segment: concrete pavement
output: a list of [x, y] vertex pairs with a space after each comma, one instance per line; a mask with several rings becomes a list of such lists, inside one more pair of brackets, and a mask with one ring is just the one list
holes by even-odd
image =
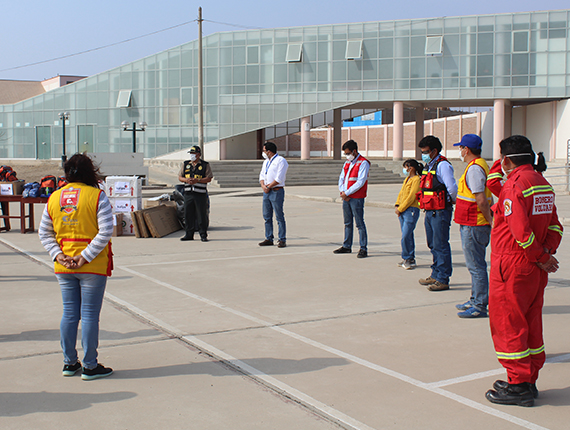
[[[570, 412], [570, 352], [567, 333], [570, 310], [570, 248], [564, 239], [558, 255], [562, 268], [550, 277], [544, 312], [547, 363], [537, 384], [541, 395], [533, 409], [489, 404], [483, 396], [494, 380], [505, 376], [494, 355], [487, 319], [460, 320], [453, 305], [469, 299], [470, 277], [465, 267], [457, 225], [452, 226], [451, 237], [454, 271], [449, 292], [429, 292], [416, 281], [428, 275], [431, 258], [420, 221], [416, 230], [418, 269], [406, 271], [396, 266], [400, 251], [400, 227], [391, 207], [400, 186], [371, 186], [365, 216], [369, 234], [369, 259], [357, 259], [355, 254], [333, 255], [331, 251], [342, 243], [342, 212], [335, 187], [288, 187], [285, 208], [288, 231], [288, 248], [256, 246], [264, 238], [259, 189], [211, 195], [211, 242], [180, 242], [181, 231], [160, 239], [113, 238], [116, 268], [108, 284], [101, 320], [100, 362], [116, 370], [109, 378], [93, 381], [62, 377], [58, 329], [62, 299], [48, 257], [35, 234], [20, 234], [16, 222], [12, 231], [0, 234], [0, 286], [2, 293], [0, 312], [0, 429], [122, 428], [127, 429], [334, 429], [452, 429], [468, 425], [484, 428], [567, 429]], [[561, 217], [570, 218], [570, 196], [556, 196]]]

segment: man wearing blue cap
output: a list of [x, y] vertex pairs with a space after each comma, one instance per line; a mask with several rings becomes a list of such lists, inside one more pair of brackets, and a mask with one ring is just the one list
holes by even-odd
[[491, 233], [492, 217], [490, 208], [492, 204], [492, 195], [486, 184], [489, 168], [486, 162], [481, 156], [482, 139], [477, 135], [473, 134], [467, 134], [462, 137], [461, 141], [453, 146], [458, 146], [461, 160], [468, 163], [465, 171], [459, 181], [454, 221], [459, 224], [463, 250], [467, 267], [471, 275], [472, 282], [471, 297], [469, 301], [456, 305], [459, 318], [469, 318], [486, 317], [489, 291], [489, 283], [485, 256]]

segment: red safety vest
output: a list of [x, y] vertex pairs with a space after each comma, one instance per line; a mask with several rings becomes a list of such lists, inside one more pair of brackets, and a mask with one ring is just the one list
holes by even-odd
[[[353, 185], [355, 184], [358, 178], [359, 169], [363, 162], [366, 162], [370, 164], [370, 162], [366, 159], [360, 154], [359, 154], [357, 159], [350, 171], [350, 174], [348, 175], [347, 190]], [[349, 196], [351, 198], [365, 198], [367, 195], [368, 178], [361, 188]], [[346, 161], [343, 167], [344, 177], [346, 178], [348, 170], [352, 162]]]
[[449, 162], [443, 155], [439, 155], [439, 159], [434, 164], [431, 170], [428, 171], [428, 165], [426, 164], [421, 176], [420, 187], [421, 191], [417, 194], [421, 209], [428, 210], [441, 210], [446, 208], [447, 204], [447, 190], [445, 186], [437, 177], [436, 173], [437, 167], [441, 161]]

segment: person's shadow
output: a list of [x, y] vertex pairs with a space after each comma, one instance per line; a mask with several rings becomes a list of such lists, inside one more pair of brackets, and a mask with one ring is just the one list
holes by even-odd
[[[233, 367], [240, 367], [240, 362], [232, 362], [217, 361], [213, 362], [203, 362], [135, 369], [127, 369], [118, 371], [113, 374], [113, 379], [143, 379], [187, 375], [208, 374], [214, 376], [226, 376], [230, 373], [234, 373]], [[348, 361], [342, 358], [320, 358], [307, 358], [299, 360], [270, 358], [266, 358], [244, 359], [239, 361], [245, 364], [252, 367], [258, 371], [258, 375], [264, 374], [273, 375], [284, 375], [318, 371], [329, 367], [346, 365]], [[251, 374], [256, 375], [255, 371]], [[243, 369], [247, 371], [251, 369]]]
[[126, 400], [135, 397], [137, 394], [133, 392], [113, 392], [91, 393], [74, 393], [64, 392], [60, 393], [43, 391], [41, 392], [26, 392], [22, 393], [8, 392], [0, 392], [0, 416], [5, 417], [18, 417], [33, 413], [52, 412], [71, 412], [86, 409], [97, 403], [101, 403], [116, 402]]

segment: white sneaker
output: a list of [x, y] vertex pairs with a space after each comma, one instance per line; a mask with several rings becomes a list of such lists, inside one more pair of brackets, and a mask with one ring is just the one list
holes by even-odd
[[398, 267], [403, 267], [405, 262], [407, 261], [405, 260], [403, 260], [398, 263], [397, 264]]
[[415, 261], [416, 260], [405, 260], [402, 265], [401, 267], [402, 267], [407, 270], [414, 269], [417, 265]]

